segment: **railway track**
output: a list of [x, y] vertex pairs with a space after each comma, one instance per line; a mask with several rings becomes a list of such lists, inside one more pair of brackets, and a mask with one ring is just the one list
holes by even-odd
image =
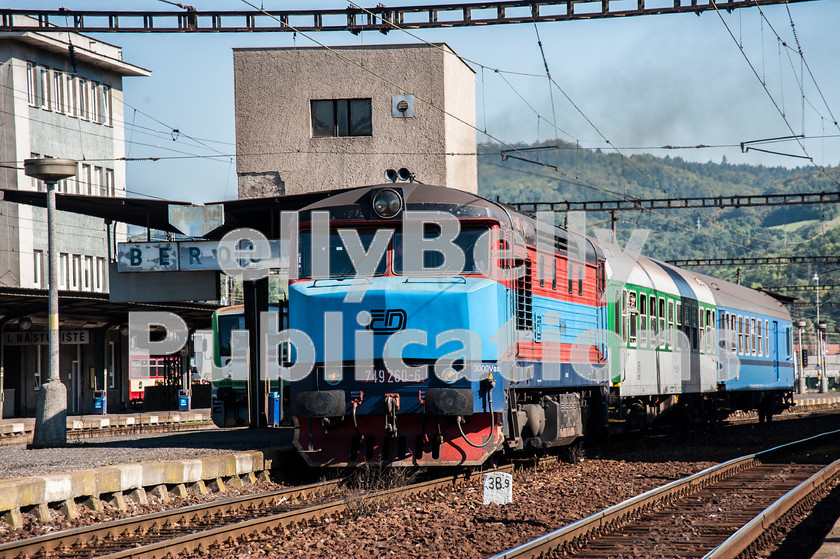
[[218, 501], [68, 530], [16, 542], [0, 545], [0, 557], [17, 558], [51, 557], [60, 558], [81, 558], [107, 556], [139, 557], [139, 555], [119, 555], [120, 551], [134, 547], [163, 542], [173, 538], [241, 522], [267, 514], [280, 514], [306, 510], [304, 505], [292, 505], [286, 503], [299, 503], [314, 499], [321, 499], [339, 491], [342, 480], [329, 480], [316, 483], [259, 494]]
[[[472, 482], [481, 477], [476, 475], [460, 474], [381, 491], [341, 493], [343, 480], [334, 480], [256, 495], [199, 505], [65, 531], [21, 541], [0, 545], [0, 556], [19, 559], [36, 558], [159, 558], [184, 552], [209, 553], [217, 546], [230, 545], [252, 535], [342, 513], [351, 508], [387, 501], [395, 498], [418, 494]], [[490, 471], [514, 471], [512, 463]], [[310, 506], [297, 503], [314, 500], [320, 501]]]
[[771, 527], [790, 513], [813, 505], [840, 480], [840, 460], [836, 460], [840, 431], [832, 431], [761, 452], [737, 458], [632, 498], [531, 541], [496, 555], [491, 559], [507, 559], [533, 557], [683, 557], [724, 558], [754, 555], [772, 536]]

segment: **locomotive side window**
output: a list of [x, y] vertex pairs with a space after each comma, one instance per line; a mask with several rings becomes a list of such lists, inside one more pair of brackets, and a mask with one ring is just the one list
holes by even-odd
[[568, 292], [570, 295], [573, 294], [574, 271], [575, 270], [573, 266], [569, 265], [568, 270]]
[[371, 99], [332, 99], [330, 100], [311, 100], [311, 111], [312, 137], [319, 137], [372, 136]]

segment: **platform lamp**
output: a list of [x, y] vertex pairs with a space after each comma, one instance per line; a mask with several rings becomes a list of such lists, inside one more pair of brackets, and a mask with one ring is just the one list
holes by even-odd
[[32, 446], [36, 448], [52, 447], [66, 444], [66, 422], [67, 400], [66, 387], [62, 384], [59, 374], [59, 319], [58, 296], [58, 253], [56, 245], [56, 189], [58, 181], [75, 176], [77, 167], [76, 161], [68, 159], [49, 159], [28, 159], [23, 162], [26, 175], [45, 182], [47, 186], [48, 252], [48, 277], [49, 297], [48, 301], [49, 323], [49, 374], [47, 380], [41, 385], [37, 404]]
[[797, 357], [797, 361], [799, 373], [798, 384], [798, 393], [804, 394], [806, 390], [806, 379], [804, 370], [802, 357], [803, 353], [802, 338], [802, 330], [806, 327], [806, 322], [802, 320], [799, 320], [793, 323], [798, 330], [799, 345], [798, 343], [799, 350]]
[[823, 393], [827, 392], [827, 377], [824, 357], [823, 353], [824, 343], [824, 334], [826, 331], [827, 327], [826, 323], [819, 323], [816, 325], [817, 333], [817, 338], [818, 364], [820, 372], [820, 381], [819, 392]]

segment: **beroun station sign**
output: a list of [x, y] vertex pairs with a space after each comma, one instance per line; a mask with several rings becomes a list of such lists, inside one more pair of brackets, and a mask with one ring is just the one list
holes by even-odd
[[[117, 252], [118, 260], [118, 271], [123, 272], [158, 272], [217, 271], [225, 268], [220, 261], [220, 246], [224, 241], [160, 241], [162, 242], [119, 243]], [[267, 241], [271, 255], [268, 259], [262, 258], [249, 259], [251, 264], [259, 263], [263, 266], [275, 267], [272, 263], [279, 267], [279, 259], [281, 241]], [[247, 251], [251, 247], [243, 246], [241, 251]]]

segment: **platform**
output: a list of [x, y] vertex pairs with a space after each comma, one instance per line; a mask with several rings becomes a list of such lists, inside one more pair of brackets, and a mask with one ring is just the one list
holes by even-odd
[[[145, 426], [166, 425], [211, 424], [211, 415], [209, 409], [198, 409], [189, 411], [163, 411], [94, 415], [67, 416], [67, 426], [68, 436], [75, 432], [94, 431], [110, 428], [129, 428]], [[33, 433], [35, 418], [9, 418], [0, 420], [0, 437], [18, 436]]]
[[839, 518], [832, 528], [826, 536], [821, 547], [812, 557], [812, 559], [833, 559], [840, 558], [840, 520]]

